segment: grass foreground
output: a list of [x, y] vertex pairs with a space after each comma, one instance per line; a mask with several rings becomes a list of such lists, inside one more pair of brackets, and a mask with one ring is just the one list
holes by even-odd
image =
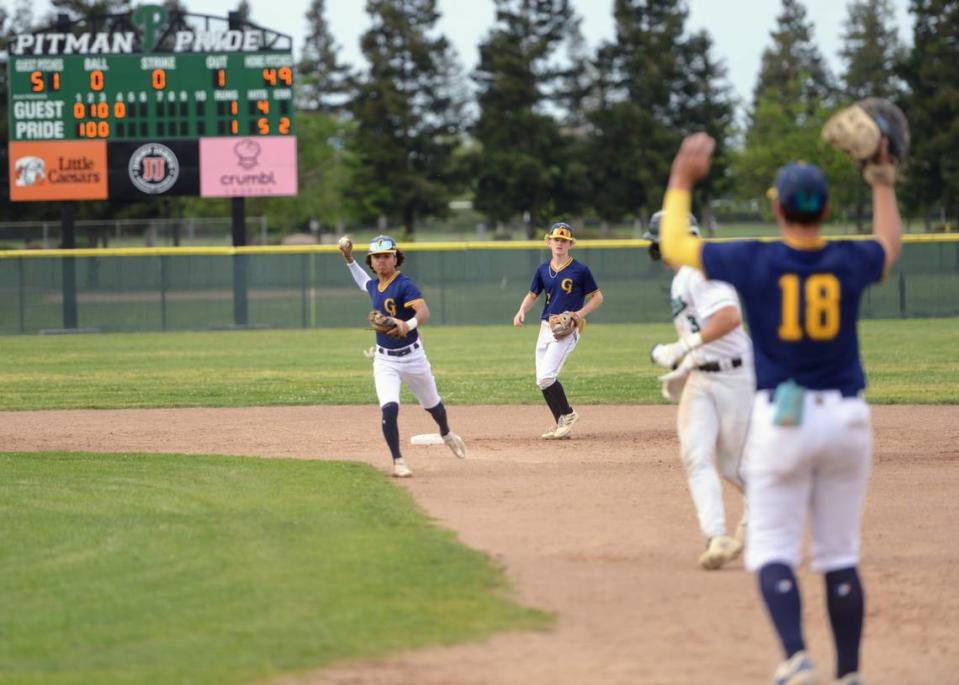
[[396, 650], [479, 639], [499, 630], [542, 628], [551, 622], [547, 615], [510, 602], [503, 574], [485, 556], [467, 548], [427, 519], [405, 489], [391, 486], [381, 473], [363, 464], [212, 456], [62, 453], [0, 453], [0, 512], [5, 537], [0, 549], [0, 683], [74, 685], [244, 683], [322, 666], [343, 658], [376, 657]]
[[[4, 337], [0, 376], [0, 410], [68, 409], [72, 408], [209, 407], [345, 404], [375, 404], [371, 365], [360, 353], [373, 342], [371, 332], [357, 329], [279, 330]], [[534, 380], [535, 322], [518, 329], [508, 326], [460, 327], [427, 327], [423, 335], [441, 394], [447, 404], [537, 404], [543, 400]], [[954, 342], [959, 339], [959, 319], [866, 320], [860, 324], [861, 345], [869, 384], [866, 397], [873, 403], [959, 404], [959, 363]], [[592, 324], [564, 368], [562, 381], [576, 404], [661, 404], [657, 371], [647, 355], [655, 343], [673, 340], [675, 333], [669, 324]], [[404, 387], [403, 402], [413, 401]]]

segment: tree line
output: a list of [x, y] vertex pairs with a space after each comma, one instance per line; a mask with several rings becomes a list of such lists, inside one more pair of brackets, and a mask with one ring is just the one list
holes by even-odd
[[[911, 0], [909, 8], [914, 24], [911, 46], [901, 43], [890, 0], [849, 0], [842, 30], [841, 74], [831, 73], [816, 43], [814, 27], [801, 0], [782, 0], [749, 103], [737, 101], [708, 31], [690, 31], [686, 0], [614, 0], [614, 36], [591, 50], [585, 43], [571, 0], [495, 0], [495, 23], [480, 41], [478, 66], [467, 75], [448, 39], [438, 31], [438, 0], [365, 0], [371, 24], [360, 40], [364, 66], [345, 64], [326, 17], [326, 0], [312, 0], [305, 17], [306, 33], [298, 65], [296, 98], [300, 178], [299, 198], [249, 199], [250, 209], [294, 230], [313, 220], [331, 232], [374, 223], [413, 236], [419, 223], [447, 216], [451, 199], [468, 199], [493, 227], [523, 223], [531, 237], [554, 219], [591, 220], [603, 231], [613, 223], [644, 221], [659, 208], [672, 155], [684, 134], [705, 129], [719, 142], [712, 175], [697, 191], [696, 209], [709, 226], [714, 212], [734, 207], [765, 207], [763, 198], [778, 166], [795, 158], [817, 161], [830, 176], [834, 214], [864, 225], [869, 198], [854, 166], [818, 140], [821, 126], [834, 111], [864, 96], [891, 98], [906, 112], [913, 129], [912, 154], [900, 195], [905, 213], [931, 221], [959, 220], [959, 15], [956, 0]], [[83, 202], [83, 216], [223, 215], [224, 201], [172, 198], [156, 203], [125, 206]], [[54, 10], [78, 16], [130, 10], [131, 0], [53, 0]], [[0, 6], [2, 40], [33, 25], [29, 0], [16, 0], [12, 13]], [[9, 201], [0, 206], [2, 219], [51, 213], [51, 207], [11, 207]], [[6, 68], [0, 71], [0, 127], [6, 137]], [[188, 10], [179, 0], [167, 0], [168, 9]], [[249, 3], [243, 0], [236, 9], [249, 17]]]

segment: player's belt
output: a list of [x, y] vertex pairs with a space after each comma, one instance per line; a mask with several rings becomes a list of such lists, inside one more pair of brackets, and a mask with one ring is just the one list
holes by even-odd
[[726, 359], [718, 361], [713, 361], [697, 366], [697, 370], [707, 372], [719, 372], [741, 367], [743, 363], [742, 357], [736, 357], [731, 359]]
[[402, 357], [407, 355], [420, 348], [420, 344], [416, 342], [411, 345], [404, 348], [394, 349], [389, 349], [381, 347], [378, 347], [378, 351], [382, 354], [395, 357]]

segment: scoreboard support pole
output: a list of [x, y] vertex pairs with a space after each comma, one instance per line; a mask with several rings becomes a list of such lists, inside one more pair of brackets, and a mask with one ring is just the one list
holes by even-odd
[[[235, 254], [233, 258], [234, 318], [234, 325], [239, 326], [248, 326], [247, 272], [248, 260], [248, 254]], [[234, 247], [246, 246], [247, 242], [245, 223], [245, 197], [239, 196], [231, 198], [232, 208], [232, 234]]]
[[[62, 268], [62, 285], [63, 305], [62, 309], [63, 323], [63, 328], [68, 330], [78, 328], [76, 283], [76, 258], [68, 257], [61, 260]], [[61, 249], [72, 249], [76, 248], [75, 231], [75, 201], [63, 201], [61, 205]]]

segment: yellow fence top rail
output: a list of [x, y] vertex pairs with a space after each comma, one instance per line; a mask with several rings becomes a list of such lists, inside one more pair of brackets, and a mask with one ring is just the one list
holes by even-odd
[[[327, 254], [340, 252], [336, 245], [272, 245], [233, 247], [227, 246], [185, 247], [34, 249], [0, 250], [0, 259], [80, 257], [144, 257], [167, 256], [216, 256], [286, 254]], [[470, 251], [486, 250], [547, 249], [542, 240], [523, 241], [479, 241], [408, 243], [399, 247], [405, 252]], [[592, 240], [578, 240], [576, 249], [637, 249], [649, 247], [649, 241], [640, 239], [596, 239]], [[903, 243], [928, 243], [959, 242], [959, 234], [907, 234], [903, 236]], [[871, 239], [871, 235], [851, 236], [825, 236], [827, 240], [860, 240]], [[729, 242], [745, 238], [707, 239], [707, 242]], [[754, 238], [766, 242], [779, 240], [778, 236]], [[364, 249], [356, 249], [358, 255], [366, 254]]]

